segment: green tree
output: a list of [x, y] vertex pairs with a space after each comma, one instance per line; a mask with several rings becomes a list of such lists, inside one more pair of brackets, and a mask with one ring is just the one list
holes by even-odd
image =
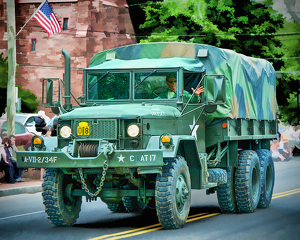
[[283, 55], [282, 43], [276, 36], [276, 32], [283, 27], [284, 20], [282, 15], [275, 12], [271, 7], [272, 1], [256, 2], [248, 0], [230, 0], [226, 1], [222, 0], [212, 0], [207, 6], [207, 18], [219, 27], [222, 31], [227, 32], [234, 35], [234, 39], [222, 39], [216, 38], [213, 44], [217, 44], [222, 47], [231, 49], [237, 52], [242, 53], [248, 56], [267, 59], [272, 62], [275, 69], [278, 70], [285, 64], [281, 59]]
[[[281, 38], [283, 46], [282, 47], [284, 51], [284, 56], [283, 58], [285, 63], [281, 70], [283, 72], [278, 75], [279, 79], [277, 88], [278, 92], [278, 102], [279, 106], [280, 118], [282, 121], [291, 123], [292, 124], [297, 124], [299, 120], [300, 114], [297, 101], [297, 95], [300, 88], [300, 49], [299, 50], [300, 43], [300, 39], [299, 35], [300, 31], [300, 26], [293, 21], [289, 22], [285, 21], [283, 29], [279, 32], [283, 35], [279, 38]], [[287, 97], [280, 97], [285, 96]]]
[[165, 0], [156, 2], [148, 1], [140, 6], [145, 12], [145, 22], [140, 25], [141, 33], [147, 33], [148, 37], [139, 41], [142, 42], [165, 42], [178, 41], [198, 43], [201, 42], [210, 42], [216, 34], [220, 34], [220, 39], [233, 39], [233, 35], [226, 35], [224, 31], [219, 30], [217, 26], [208, 19], [206, 15], [206, 11], [207, 5], [204, 0], [176, 0], [178, 1], [170, 0]]
[[[241, 0], [180, 0], [176, 1], [172, 0], [156, 1], [145, 1], [141, 4], [137, 4], [134, 0], [129, 1], [135, 6], [143, 9], [146, 14], [138, 19], [146, 19], [137, 31], [142, 34], [149, 36], [139, 40], [142, 42], [158, 42], [179, 41], [210, 44], [218, 47], [230, 49], [243, 54], [254, 57], [267, 59], [272, 63], [276, 71], [283, 70], [287, 67], [284, 57], [286, 50], [277, 34], [283, 28], [284, 20], [283, 16], [272, 9], [272, 0], [261, 1]], [[289, 77], [285, 76], [285, 78], [279, 79], [278, 84], [277, 96], [282, 119], [291, 122], [293, 118], [290, 114], [287, 106], [291, 106], [294, 101], [295, 92], [291, 93], [289, 85], [293, 80]], [[299, 42], [297, 42], [298, 46], [294, 45], [293, 49], [299, 49]], [[299, 53], [293, 52], [292, 56], [299, 56]], [[134, 22], [134, 12], [131, 16]]]
[[[1, 104], [0, 109], [0, 115], [4, 114], [7, 100], [7, 93], [8, 73], [8, 59], [7, 57], [3, 58], [3, 53], [1, 53], [0, 56], [0, 102], [5, 104]], [[17, 86], [18, 88], [18, 95], [20, 99], [21, 97], [21, 109], [23, 112], [30, 113], [35, 112], [37, 111], [37, 107], [39, 104], [39, 102], [37, 102], [37, 96], [32, 93], [28, 90], [24, 90], [21, 86]]]
[[203, 0], [176, 0], [165, 0], [156, 2], [148, 1], [139, 5], [145, 12], [145, 22], [139, 26], [140, 28], [151, 34], [140, 42], [182, 41], [187, 42], [202, 43], [230, 49], [243, 54], [254, 57], [271, 59], [275, 69], [279, 70], [285, 63], [281, 60], [283, 53], [281, 41], [274, 35], [283, 25], [283, 19], [282, 15], [276, 13], [271, 7], [272, 1], [268, 0], [264, 2], [256, 2], [249, 0], [213, 0], [209, 1]]

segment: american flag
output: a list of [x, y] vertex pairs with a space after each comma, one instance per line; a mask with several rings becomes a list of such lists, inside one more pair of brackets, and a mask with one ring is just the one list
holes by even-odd
[[50, 6], [47, 0], [43, 3], [42, 3], [36, 13], [34, 14], [33, 19], [37, 21], [40, 26], [48, 33], [48, 35], [55, 33], [58, 33], [62, 31], [62, 29]]

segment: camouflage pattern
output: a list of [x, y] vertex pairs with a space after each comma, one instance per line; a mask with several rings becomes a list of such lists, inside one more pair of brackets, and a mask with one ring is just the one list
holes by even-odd
[[[274, 120], [276, 117], [277, 106], [276, 93], [275, 71], [271, 64], [266, 60], [249, 57], [235, 52], [231, 50], [223, 49], [208, 45], [187, 43], [148, 43], [144, 44], [138, 44], [125, 46], [100, 52], [93, 57], [88, 68], [98, 66], [107, 61], [107, 57], [114, 56], [116, 59], [125, 60], [150, 59], [146, 61], [151, 62], [151, 59], [155, 59], [156, 64], [158, 59], [178, 57], [200, 60], [204, 65], [207, 74], [221, 74], [225, 76], [227, 80], [226, 85], [226, 103], [223, 105], [219, 105], [217, 111], [210, 116], [211, 118], [220, 117], [229, 117], [233, 119], [240, 118], [246, 119], [269, 120]], [[208, 50], [208, 57], [198, 57], [198, 52], [203, 49]], [[146, 68], [149, 66], [143, 66]]]

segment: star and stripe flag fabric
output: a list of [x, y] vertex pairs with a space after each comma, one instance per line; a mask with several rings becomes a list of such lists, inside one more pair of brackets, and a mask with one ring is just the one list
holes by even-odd
[[52, 34], [62, 32], [62, 29], [59, 23], [50, 6], [47, 0], [41, 4], [36, 12], [33, 16], [32, 18], [36, 21], [37, 21], [40, 26], [48, 33], [48, 37], [49, 36]]

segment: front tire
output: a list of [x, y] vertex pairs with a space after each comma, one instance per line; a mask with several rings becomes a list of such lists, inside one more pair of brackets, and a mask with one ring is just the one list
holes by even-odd
[[235, 175], [235, 190], [238, 208], [239, 212], [247, 212], [245, 213], [254, 212], [258, 204], [260, 196], [261, 189], [260, 180], [260, 165], [258, 157], [256, 152], [251, 150], [244, 150], [239, 154], [238, 165]]
[[158, 219], [162, 226], [167, 229], [177, 229], [183, 227], [187, 219], [189, 212], [190, 208], [191, 194], [191, 183], [189, 170], [186, 162], [184, 158], [178, 155], [176, 158], [165, 159], [166, 164], [163, 168], [161, 177], [158, 175], [156, 179], [155, 196], [156, 204], [156, 208]]
[[45, 210], [51, 223], [57, 226], [70, 226], [74, 225], [79, 215], [81, 209], [82, 197], [71, 197], [71, 192], [74, 187], [77, 183], [74, 181], [70, 175], [66, 175], [59, 169], [46, 169], [45, 171], [43, 185], [43, 194], [42, 192], [43, 199], [43, 203], [45, 207]]

